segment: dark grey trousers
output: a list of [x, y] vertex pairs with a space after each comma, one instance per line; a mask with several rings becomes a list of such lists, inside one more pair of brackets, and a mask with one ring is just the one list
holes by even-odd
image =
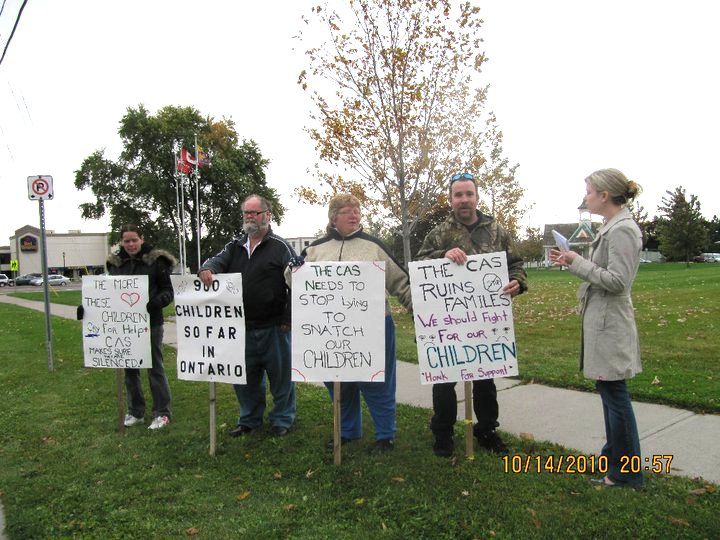
[[162, 348], [164, 329], [163, 325], [151, 327], [151, 347], [152, 367], [146, 370], [134, 369], [125, 369], [125, 382], [127, 395], [128, 413], [139, 418], [144, 418], [146, 405], [141, 382], [140, 371], [147, 371], [153, 402], [152, 417], [165, 416], [171, 417], [171, 396], [168, 381], [164, 370]]

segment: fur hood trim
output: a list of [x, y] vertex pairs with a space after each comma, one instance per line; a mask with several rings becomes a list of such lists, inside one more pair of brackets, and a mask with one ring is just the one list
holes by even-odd
[[[174, 267], [177, 263], [177, 261], [171, 253], [163, 249], [158, 249], [152, 248], [148, 251], [142, 253], [141, 259], [146, 265], [150, 266], [158, 260], [158, 258], [163, 257], [168, 261], [171, 267]], [[129, 257], [126, 251], [122, 247], [119, 252], [110, 254], [107, 259], [107, 264], [111, 266], [120, 267]]]

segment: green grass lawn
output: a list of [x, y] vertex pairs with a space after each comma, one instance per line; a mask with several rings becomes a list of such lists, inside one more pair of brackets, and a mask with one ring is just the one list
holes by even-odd
[[[720, 496], [715, 485], [678, 477], [649, 475], [644, 492], [591, 487], [588, 474], [508, 473], [501, 457], [479, 452], [474, 460], [436, 458], [430, 450], [429, 411], [401, 405], [398, 409], [398, 434], [395, 452], [379, 456], [368, 455], [365, 448], [372, 440], [372, 424], [366, 412], [365, 440], [344, 447], [342, 465], [333, 466], [332, 454], [323, 447], [332, 434], [332, 406], [324, 388], [299, 384], [297, 426], [284, 438], [274, 438], [266, 430], [243, 439], [230, 439], [225, 431], [236, 422], [237, 403], [231, 386], [218, 384], [218, 444], [216, 456], [208, 456], [208, 384], [176, 380], [174, 349], [166, 348], [166, 362], [173, 398], [174, 420], [167, 429], [153, 433], [142, 427], [130, 428], [125, 435], [117, 433], [113, 371], [83, 369], [80, 322], [53, 318], [55, 371], [47, 373], [43, 313], [4, 304], [0, 306], [0, 350], [6, 351], [0, 364], [0, 395], [5, 406], [0, 420], [0, 488], [9, 538], [240, 538], [411, 538], [720, 538]], [[573, 453], [555, 445], [506, 436], [512, 455], [556, 455]], [[567, 281], [566, 274], [548, 277], [548, 283]]]
[[[641, 264], [633, 293], [644, 371], [628, 383], [633, 400], [662, 403], [702, 412], [720, 412], [720, 280], [720, 264], [696, 264], [688, 267], [683, 263]], [[520, 376], [523, 380], [555, 386], [593, 391], [593, 382], [586, 380], [578, 369], [580, 318], [575, 312], [575, 292], [581, 281], [567, 271], [554, 270], [529, 270], [530, 291], [514, 300], [513, 308], [519, 355]], [[412, 318], [392, 299], [397, 332], [397, 357], [402, 360], [417, 363], [417, 354]], [[63, 291], [51, 296], [52, 302], [74, 305], [80, 304], [80, 291]], [[35, 300], [43, 300], [42, 291], [14, 295]], [[172, 305], [165, 309], [166, 318], [173, 315]]]
[[[641, 264], [633, 294], [644, 371], [628, 383], [633, 400], [663, 403], [703, 412], [720, 413], [720, 264], [700, 264], [687, 267], [683, 264]], [[578, 368], [580, 329], [581, 319], [575, 312], [576, 300], [575, 292], [581, 281], [566, 271], [552, 270], [529, 270], [530, 291], [516, 298], [513, 303], [516, 339], [519, 351], [520, 376], [523, 380], [569, 388], [594, 390], [593, 383], [585, 379]], [[398, 358], [408, 361], [418, 362], [411, 317], [394, 303], [398, 332]]]

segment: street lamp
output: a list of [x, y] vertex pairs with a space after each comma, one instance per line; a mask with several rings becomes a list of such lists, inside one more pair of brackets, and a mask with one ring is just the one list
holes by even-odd
[[66, 270], [66, 269], [65, 252], [62, 252], [63, 262], [63, 269]]

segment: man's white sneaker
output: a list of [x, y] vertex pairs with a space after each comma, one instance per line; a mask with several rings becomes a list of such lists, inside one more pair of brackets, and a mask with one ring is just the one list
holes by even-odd
[[130, 414], [127, 414], [124, 420], [124, 424], [126, 427], [130, 427], [139, 424], [143, 424], [144, 422], [144, 418], [140, 417], [136, 417]]
[[162, 428], [166, 426], [170, 423], [170, 419], [166, 416], [159, 416], [154, 418], [148, 429], [153, 430], [157, 430]]

